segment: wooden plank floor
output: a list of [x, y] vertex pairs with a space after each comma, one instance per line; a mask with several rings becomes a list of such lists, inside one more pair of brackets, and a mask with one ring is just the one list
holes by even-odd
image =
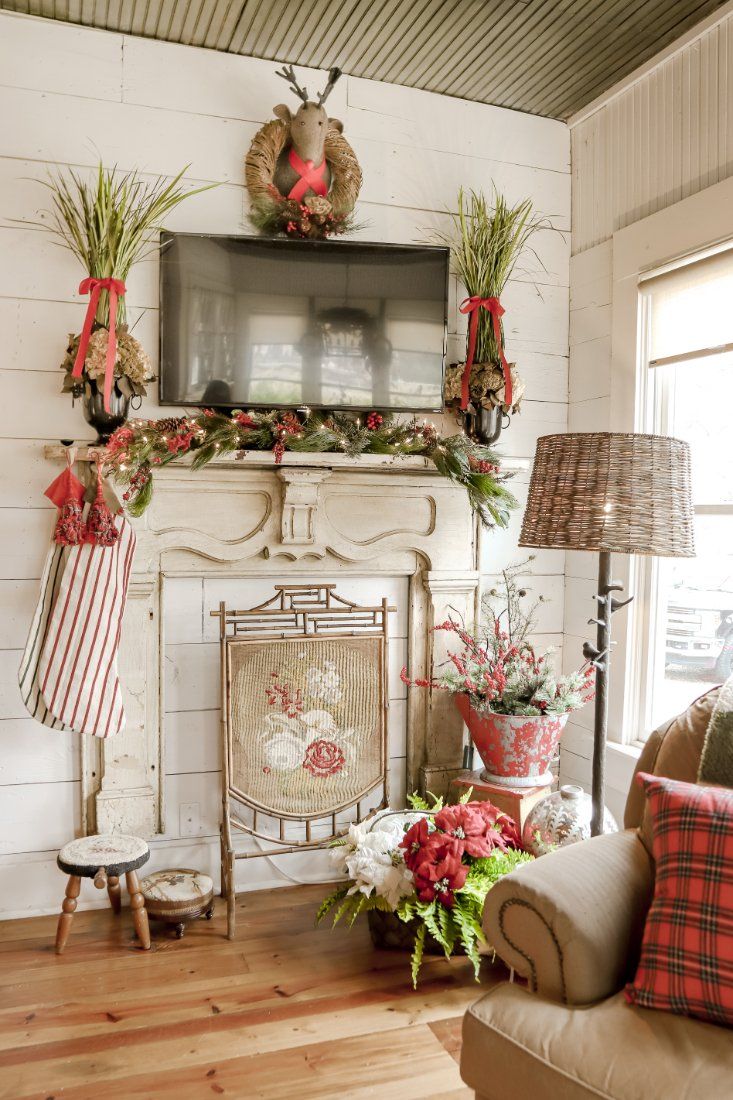
[[225, 939], [224, 903], [218, 898], [215, 919], [195, 923], [180, 942], [154, 924], [152, 951], [137, 949], [128, 908], [117, 918], [108, 910], [80, 913], [75, 918], [65, 955], [57, 957], [52, 950], [56, 919], [47, 917], [0, 923], [0, 1097], [10, 1100], [121, 1100], [225, 1097], [264, 1100], [359, 1100], [373, 1096], [385, 1100], [455, 1100], [474, 1096], [461, 1082], [457, 1062], [460, 1045], [460, 1020], [467, 1005], [506, 973], [488, 964], [479, 987], [466, 960], [426, 959], [419, 991], [413, 993], [405, 954], [374, 951], [364, 922], [350, 930], [313, 926], [313, 915], [325, 888], [306, 886], [242, 895], [238, 902], [236, 941]]

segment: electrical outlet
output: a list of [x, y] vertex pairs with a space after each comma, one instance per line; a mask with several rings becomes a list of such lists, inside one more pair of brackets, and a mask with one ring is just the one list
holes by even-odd
[[198, 803], [181, 803], [179, 807], [179, 832], [180, 836], [194, 836], [199, 834], [201, 826], [200, 821], [200, 808]]

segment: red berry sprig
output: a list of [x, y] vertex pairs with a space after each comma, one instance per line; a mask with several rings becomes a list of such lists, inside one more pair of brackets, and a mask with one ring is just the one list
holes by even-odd
[[123, 493], [123, 500], [128, 501], [141, 490], [150, 479], [150, 474], [149, 469], [139, 468], [132, 476], [129, 483], [129, 489]]
[[371, 412], [366, 419], [366, 428], [371, 431], [376, 431], [383, 425], [384, 419], [382, 415], [376, 412]]
[[499, 466], [486, 460], [476, 458], [475, 456], [469, 456], [469, 466], [471, 470], [483, 474], [496, 474], [499, 470]]

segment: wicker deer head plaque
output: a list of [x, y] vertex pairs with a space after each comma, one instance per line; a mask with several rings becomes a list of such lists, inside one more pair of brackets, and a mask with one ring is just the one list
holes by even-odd
[[245, 178], [251, 202], [250, 218], [257, 228], [269, 233], [280, 232], [301, 237], [323, 238], [347, 230], [361, 184], [361, 170], [352, 148], [343, 136], [343, 123], [338, 119], [329, 117], [323, 105], [341, 75], [339, 68], [331, 69], [325, 86], [315, 102], [309, 99], [307, 89], [299, 84], [292, 65], [277, 71], [302, 103], [294, 113], [287, 104], [279, 104], [272, 109], [277, 119], [265, 124], [255, 135], [245, 161]]

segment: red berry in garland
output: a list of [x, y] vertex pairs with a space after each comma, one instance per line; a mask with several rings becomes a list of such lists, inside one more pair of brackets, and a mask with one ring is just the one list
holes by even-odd
[[469, 456], [469, 466], [472, 471], [478, 472], [484, 474], [495, 474], [499, 471], [499, 466], [486, 460], [476, 458], [475, 456]]
[[382, 415], [376, 412], [371, 412], [366, 419], [366, 426], [369, 431], [376, 431], [384, 424], [384, 419]]

